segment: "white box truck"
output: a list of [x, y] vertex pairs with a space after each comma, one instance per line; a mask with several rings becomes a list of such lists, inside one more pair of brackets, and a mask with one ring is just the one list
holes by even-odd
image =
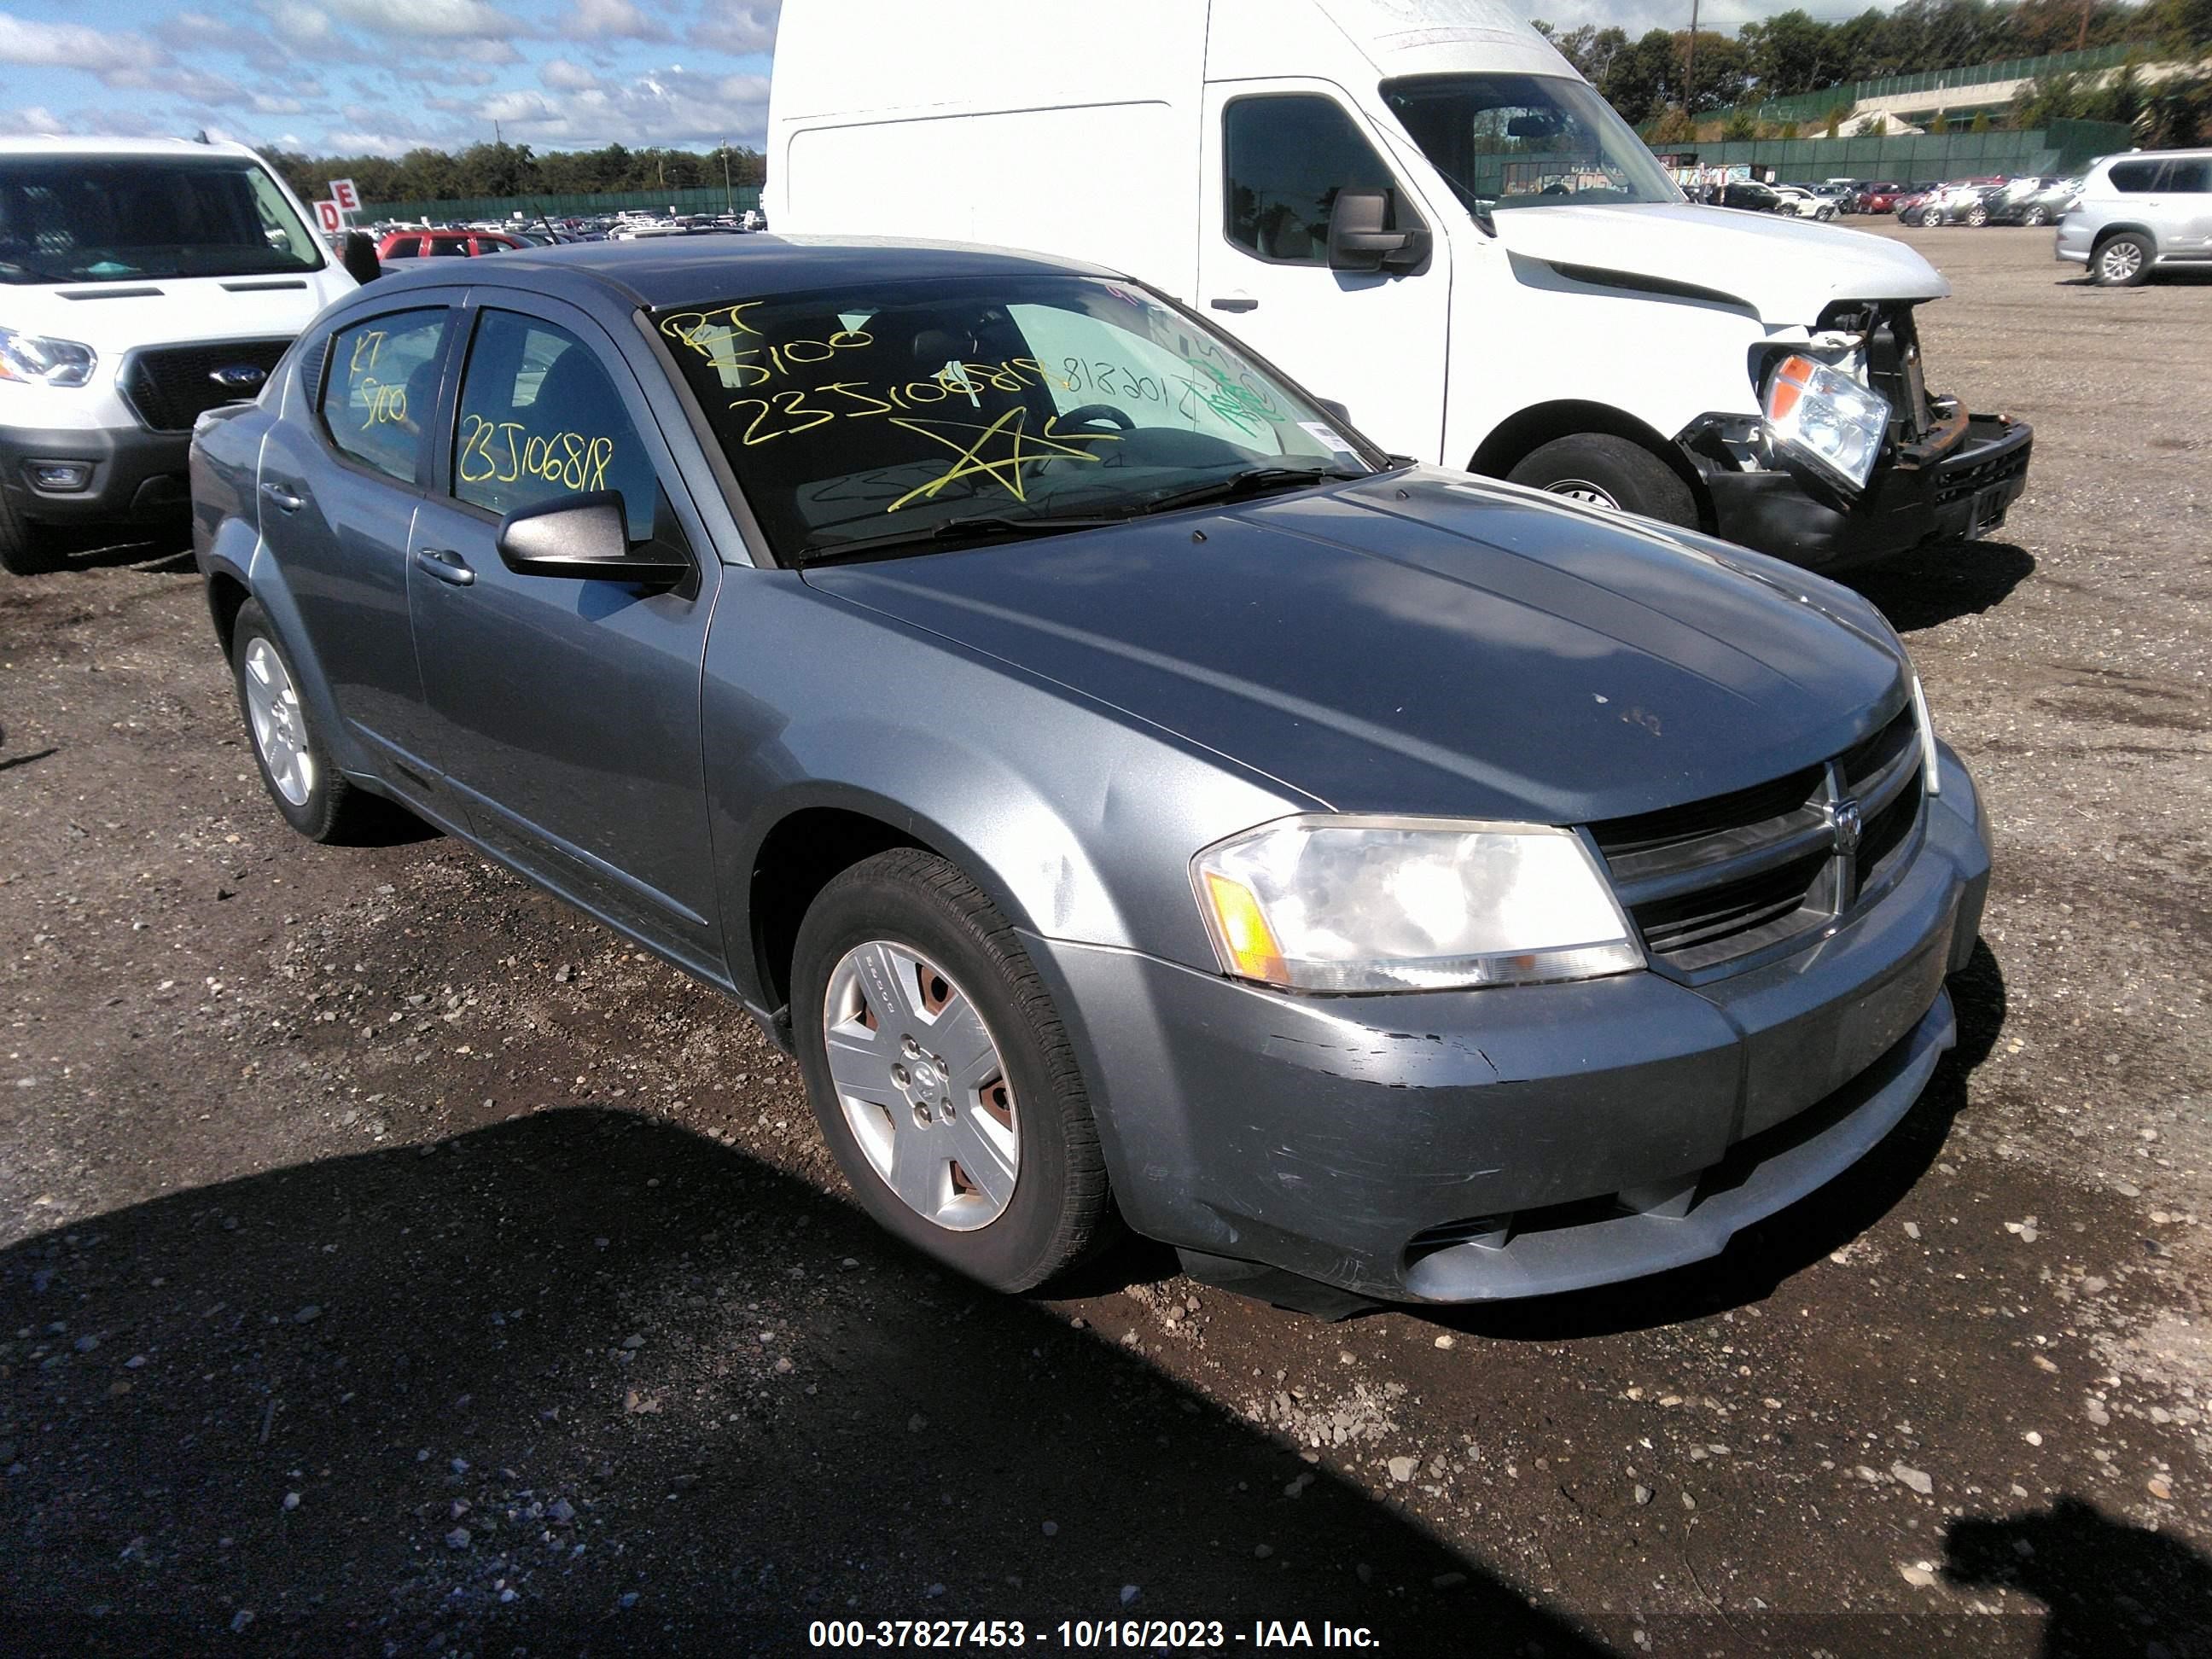
[[2032, 433], [1926, 391], [1914, 308], [1949, 292], [1941, 275], [1909, 246], [1826, 225], [1689, 204], [1642, 141], [1544, 39], [1497, 0], [785, 0], [773, 67], [766, 211], [778, 234], [857, 234], [978, 242], [1050, 253], [1127, 274], [1181, 304], [1210, 313], [1394, 452], [1709, 531], [1810, 566], [1830, 568], [1994, 531], [2026, 483]]

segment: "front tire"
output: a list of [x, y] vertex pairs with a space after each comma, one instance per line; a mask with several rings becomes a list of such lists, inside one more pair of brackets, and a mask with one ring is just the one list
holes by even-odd
[[814, 901], [799, 928], [792, 974], [793, 1024], [802, 1073], [824, 1139], [862, 1208], [894, 1236], [982, 1284], [1006, 1292], [1025, 1291], [1049, 1281], [1103, 1237], [1112, 1203], [1097, 1128], [1074, 1054], [1050, 996], [1009, 924], [980, 889], [946, 860], [918, 848], [899, 848], [873, 856], [836, 876]]
[[1603, 507], [1694, 529], [1700, 524], [1696, 501], [1689, 485], [1663, 460], [1638, 443], [1608, 434], [1577, 434], [1552, 441], [1526, 456], [1508, 475], [1510, 481]]
[[1968, 209], [1964, 215], [1963, 222], [1969, 228], [1983, 228], [1988, 224], [1990, 217], [1986, 206], [1978, 204]]
[[2154, 246], [2147, 237], [2136, 233], [2123, 233], [2113, 236], [2100, 246], [2091, 258], [2092, 279], [2100, 286], [2137, 287], [2148, 279], [2155, 254]]
[[313, 842], [343, 844], [362, 838], [387, 806], [355, 787], [332, 765], [328, 748], [298, 693], [298, 677], [264, 609], [250, 599], [239, 610], [232, 632], [232, 665], [240, 708], [263, 782], [277, 809], [295, 830]]

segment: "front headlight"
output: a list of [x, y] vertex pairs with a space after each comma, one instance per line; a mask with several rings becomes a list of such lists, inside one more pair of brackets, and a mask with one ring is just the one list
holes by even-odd
[[1593, 854], [1570, 831], [1545, 826], [1430, 819], [1315, 816], [1281, 820], [1231, 837], [1200, 853], [1193, 861], [1193, 883], [1223, 971], [1239, 978], [1308, 991], [1344, 993], [1397, 992], [1583, 979], [1641, 968], [1644, 955]]
[[40, 337], [0, 327], [0, 379], [73, 387], [87, 384], [97, 363], [97, 356], [90, 346], [71, 341]]
[[1856, 493], [1863, 488], [1880, 457], [1890, 416], [1890, 404], [1885, 398], [1846, 375], [1802, 355], [1791, 355], [1778, 366], [1769, 380], [1761, 403], [1771, 439], [1785, 450], [1805, 459]]

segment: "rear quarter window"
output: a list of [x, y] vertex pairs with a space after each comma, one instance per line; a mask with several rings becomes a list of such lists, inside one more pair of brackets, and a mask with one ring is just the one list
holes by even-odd
[[2121, 193], [2136, 194], [2147, 193], [2154, 189], [2158, 174], [2163, 164], [2156, 161], [2134, 161], [2117, 163], [2109, 169], [2108, 179], [2112, 189]]

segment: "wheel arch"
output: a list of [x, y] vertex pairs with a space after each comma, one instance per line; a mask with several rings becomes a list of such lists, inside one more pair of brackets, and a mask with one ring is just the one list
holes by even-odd
[[1614, 436], [1636, 444], [1665, 463], [1688, 486], [1698, 508], [1701, 528], [1710, 531], [1714, 524], [1712, 503], [1702, 477], [1679, 447], [1642, 420], [1617, 407], [1593, 400], [1564, 399], [1531, 405], [1506, 418], [1485, 438], [1468, 465], [1470, 472], [1502, 478], [1534, 451], [1558, 439], [1585, 433]]
[[[752, 851], [747, 878], [747, 939], [745, 944], [763, 1001], [771, 1012], [787, 1009], [793, 963], [799, 927], [816, 897], [839, 874], [876, 854], [903, 847], [927, 851], [962, 864], [881, 803], [858, 797], [811, 804], [796, 804], [767, 828]], [[985, 875], [962, 865], [964, 872], [989, 890]]]
[[2147, 225], [2132, 222], [2116, 222], [2099, 228], [2093, 238], [2091, 252], [2093, 258], [2097, 251], [2115, 236], [2124, 234], [2140, 235], [2151, 243], [2154, 259], [2158, 256], [2158, 241], [2155, 234]]

